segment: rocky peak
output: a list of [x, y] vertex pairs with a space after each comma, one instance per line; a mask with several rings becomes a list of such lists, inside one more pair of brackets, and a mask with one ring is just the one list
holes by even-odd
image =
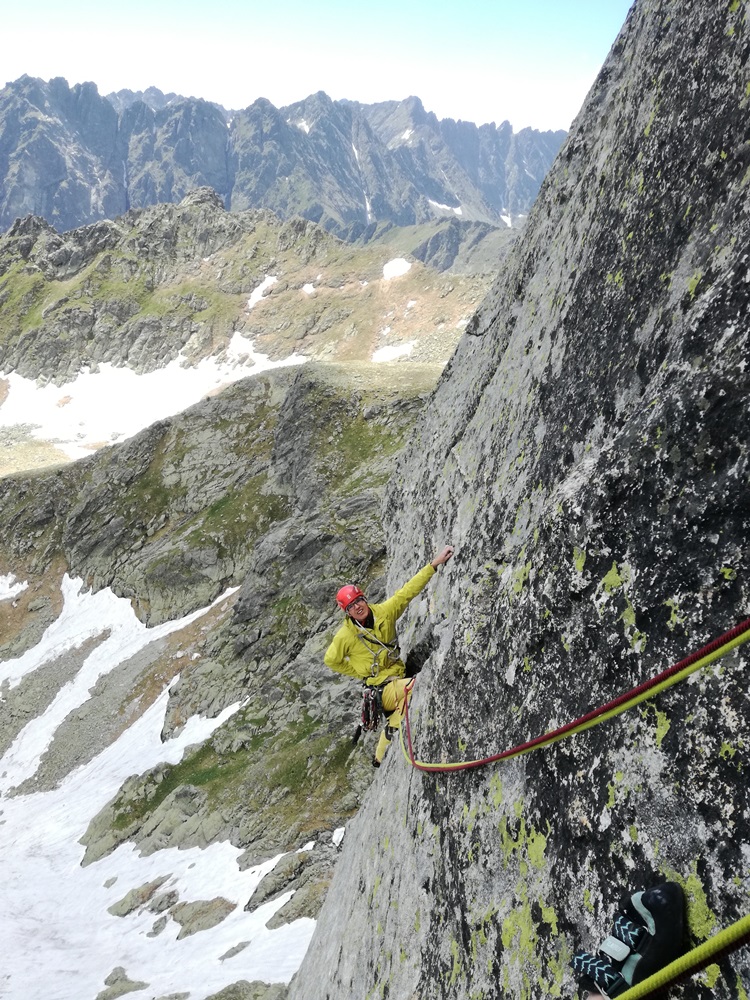
[[58, 77], [51, 80], [46, 88], [36, 91], [39, 97], [43, 96], [43, 106], [56, 116], [61, 124], [69, 122], [73, 129], [77, 132], [95, 155], [103, 157], [111, 153], [117, 129], [117, 115], [107, 100], [99, 95], [97, 87], [93, 82], [86, 82], [70, 87], [64, 78]]
[[295, 123], [300, 120], [306, 120], [311, 126], [318, 118], [330, 116], [337, 104], [325, 92], [321, 90], [298, 102], [280, 109], [280, 113]]
[[54, 228], [44, 219], [33, 215], [29, 215], [22, 218], [17, 219], [11, 227], [7, 234], [8, 238], [30, 237], [35, 238], [43, 233], [55, 232]]
[[144, 91], [134, 92], [128, 89], [124, 89], [106, 95], [106, 98], [119, 113], [137, 102], [142, 102], [154, 111], [160, 110], [172, 104], [185, 100], [185, 98], [172, 92], [165, 94], [156, 87], [151, 86]]
[[220, 210], [224, 208], [222, 200], [216, 191], [209, 187], [202, 187], [189, 192], [182, 200], [180, 204], [181, 208], [187, 208], [193, 206], [205, 205]]
[[[99, 219], [116, 217], [128, 209], [181, 200], [193, 187], [211, 185], [233, 210], [266, 207], [285, 218], [300, 214], [349, 239], [373, 223], [390, 222], [399, 225], [429, 224], [460, 208], [462, 219], [506, 226], [500, 216], [527, 211], [561, 137], [554, 134], [529, 135], [526, 145], [540, 148], [531, 179], [509, 159], [509, 146], [497, 148], [496, 138], [468, 123], [441, 123], [415, 98], [370, 106], [332, 100], [322, 91], [280, 110], [263, 97], [244, 110], [230, 114], [212, 102], [145, 91], [110, 102], [90, 83], [70, 87], [62, 77], [48, 83], [25, 76], [0, 92], [0, 143], [8, 152], [0, 202], [0, 225], [10, 226], [16, 218], [31, 213], [44, 217], [61, 231]], [[324, 172], [328, 180], [322, 187], [318, 179]]]

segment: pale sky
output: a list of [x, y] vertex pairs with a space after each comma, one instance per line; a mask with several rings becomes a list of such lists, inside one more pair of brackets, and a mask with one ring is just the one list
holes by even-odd
[[37, 0], [31, 7], [15, 3], [3, 12], [3, 52], [0, 84], [26, 74], [47, 80], [62, 75], [71, 84], [92, 80], [103, 95], [121, 89], [142, 90], [152, 85], [163, 91], [204, 98], [232, 109], [243, 109], [261, 96], [282, 107], [323, 89], [332, 99], [349, 99], [367, 103], [417, 96], [438, 116], [482, 123], [509, 119], [514, 128], [567, 129], [578, 111], [624, 21], [633, 0], [442, 0], [381, 0], [380, 4], [357, 5], [348, 0], [282, 0], [261, 4], [254, 0], [215, 0], [209, 5], [193, 0], [133, 0], [115, 6], [100, 0]]

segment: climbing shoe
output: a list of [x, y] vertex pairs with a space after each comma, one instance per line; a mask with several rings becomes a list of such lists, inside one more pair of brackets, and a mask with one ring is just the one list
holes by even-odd
[[600, 946], [598, 955], [581, 952], [575, 955], [571, 963], [575, 974], [579, 979], [580, 996], [584, 997], [591, 992], [614, 998], [636, 984], [644, 980], [679, 957], [684, 951], [685, 907], [683, 892], [678, 883], [668, 882], [651, 889], [633, 894], [623, 902], [615, 920], [611, 933]]

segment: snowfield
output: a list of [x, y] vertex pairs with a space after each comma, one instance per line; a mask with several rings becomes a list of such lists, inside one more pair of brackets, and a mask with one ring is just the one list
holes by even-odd
[[[316, 922], [305, 918], [271, 931], [264, 924], [293, 894], [287, 893], [247, 914], [243, 908], [259, 881], [275, 866], [280, 856], [241, 872], [236, 861], [242, 851], [225, 842], [205, 849], [165, 850], [144, 857], [129, 843], [97, 862], [81, 868], [84, 849], [79, 842], [90, 821], [115, 794], [126, 777], [139, 774], [162, 761], [177, 763], [188, 746], [204, 740], [240, 706], [232, 705], [215, 719], [192, 718], [176, 738], [162, 744], [160, 737], [168, 698], [168, 687], [128, 730], [89, 763], [75, 770], [53, 791], [9, 797], [7, 791], [34, 771], [63, 719], [86, 701], [98, 675], [114, 670], [137, 650], [203, 616], [209, 608], [150, 629], [137, 619], [129, 602], [106, 590], [93, 594], [83, 591], [81, 580], [63, 579], [64, 610], [33, 649], [16, 659], [0, 664], [0, 689], [4, 697], [23, 677], [89, 638], [110, 631], [110, 635], [89, 654], [74, 680], [65, 685], [42, 716], [29, 722], [0, 761], [0, 854], [3, 860], [3, 890], [0, 896], [0, 930], [3, 942], [0, 996], [14, 1000], [93, 1000], [105, 987], [105, 979], [120, 966], [130, 979], [149, 985], [133, 995], [155, 998], [178, 993], [200, 1000], [241, 979], [287, 983], [300, 965]], [[166, 878], [158, 892], [177, 892], [182, 903], [221, 897], [237, 907], [217, 926], [177, 940], [181, 927], [170, 917], [160, 934], [153, 931], [158, 914], [139, 907], [123, 918], [107, 911], [130, 891], [157, 878]], [[23, 585], [2, 577], [5, 590]], [[213, 603], [226, 601], [229, 591]]]
[[[0, 428], [31, 427], [33, 438], [54, 443], [67, 457], [74, 460], [88, 455], [97, 448], [123, 440], [158, 421], [183, 411], [209, 394], [243, 378], [269, 370], [303, 363], [308, 359], [296, 353], [277, 363], [253, 349], [253, 340], [235, 332], [226, 350], [221, 354], [204, 358], [192, 366], [181, 353], [161, 369], [139, 375], [130, 368], [101, 363], [94, 372], [85, 367], [71, 381], [59, 386], [49, 383], [40, 386], [36, 380], [23, 377], [14, 372], [0, 375], [8, 384], [8, 396], [0, 406]], [[252, 310], [278, 280], [276, 276], [267, 276], [248, 298], [247, 309]]]

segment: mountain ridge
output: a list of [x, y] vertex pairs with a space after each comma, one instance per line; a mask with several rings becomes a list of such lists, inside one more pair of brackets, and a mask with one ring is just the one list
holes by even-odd
[[[139, 987], [161, 997], [209, 992], [201, 971], [189, 982], [159, 965], [190, 911], [191, 948], [212, 946], [204, 966], [225, 997], [288, 996], [288, 1000], [537, 1000], [576, 992], [569, 958], [580, 947], [593, 952], [610, 931], [621, 896], [666, 880], [678, 882], [685, 893], [689, 947], [700, 944], [747, 913], [749, 803], [747, 645], [601, 725], [501, 764], [448, 774], [417, 774], [393, 745], [377, 773], [368, 765], [373, 733], [352, 749], [358, 686], [325, 670], [321, 656], [340, 618], [333, 597], [340, 583], [357, 580], [374, 602], [395, 591], [447, 541], [457, 550], [399, 622], [402, 650], [426, 634], [432, 651], [415, 683], [410, 712], [416, 754], [439, 764], [481, 759], [558, 727], [634, 688], [746, 618], [750, 597], [750, 425], [747, 126], [750, 23], [741, 0], [653, 0], [635, 4], [517, 240], [445, 365], [318, 363], [252, 377], [79, 463], [0, 479], [0, 621], [9, 636], [3, 655], [34, 648], [44, 623], [57, 620], [63, 572], [80, 573], [78, 586], [113, 587], [158, 629], [193, 608], [206, 621], [89, 685], [79, 678], [80, 698], [2, 806], [17, 831], [61, 776], [97, 750], [96, 731], [118, 752], [117, 728], [149, 713], [153, 756], [118, 773], [117, 789], [87, 812], [72, 852], [80, 884], [110, 893], [97, 919], [118, 936], [86, 984]], [[229, 924], [261, 900], [260, 935], [277, 919], [318, 919], [306, 956], [289, 987], [255, 988], [247, 925], [238, 919], [220, 948], [206, 923]], [[344, 253], [334, 236], [304, 219], [269, 225], [276, 243], [309, 264], [250, 314], [271, 327], [286, 295], [312, 309], [303, 281], [318, 295], [316, 255]], [[195, 895], [166, 885], [183, 850], [209, 852], [230, 840], [232, 866], [278, 866], [241, 902], [211, 879]], [[43, 723], [50, 676], [63, 683], [97, 647], [66, 651], [52, 670], [3, 686], [0, 710], [19, 734]], [[694, 1000], [746, 1000], [750, 954], [742, 949], [718, 959], [674, 994]], [[180, 212], [195, 220], [216, 195], [204, 203], [144, 209], [141, 217], [182, 253]], [[43, 222], [31, 220], [15, 236], [40, 255], [56, 241]], [[48, 921], [63, 942], [77, 926], [68, 892]], [[268, 269], [260, 252], [242, 254], [248, 291]], [[166, 757], [173, 738], [195, 724], [203, 740]], [[109, 886], [125, 853], [140, 854], [136, 872]], [[136, 962], [129, 943], [155, 940], [156, 959]], [[6, 865], [22, 840], [0, 823]], [[11, 990], [29, 993], [14, 947]], [[382, 270], [368, 273], [351, 264], [353, 295]], [[263, 107], [274, 141], [291, 126]], [[63, 269], [81, 233], [58, 246]], [[16, 759], [11, 747], [3, 781], [12, 785]], [[331, 827], [347, 824], [340, 855]], [[453, 278], [439, 278], [449, 303]], [[36, 982], [50, 963], [33, 963]], [[398, 280], [418, 280], [417, 266]]]
[[25, 75], [0, 90], [0, 228], [8, 228], [16, 218], [29, 214], [42, 216], [62, 231], [160, 202], [180, 201], [193, 187], [211, 186], [229, 209], [270, 208], [285, 219], [298, 214], [350, 239], [361, 237], [372, 223], [415, 225], [453, 216], [506, 229], [520, 221], [527, 212], [565, 133], [523, 130], [515, 135], [507, 122], [499, 127], [441, 120], [425, 110], [418, 98], [369, 106], [355, 102], [334, 101], [321, 92], [280, 110], [263, 98], [230, 115], [223, 108], [200, 99], [161, 94], [154, 89], [127, 97], [115, 94], [116, 105], [100, 95], [94, 83], [68, 85], [62, 77], [46, 82]]

